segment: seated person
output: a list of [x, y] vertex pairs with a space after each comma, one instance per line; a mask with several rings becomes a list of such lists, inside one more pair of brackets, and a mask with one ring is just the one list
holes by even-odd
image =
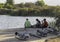
[[24, 26], [25, 24], [25, 28], [30, 28], [31, 27], [31, 23], [30, 23], [29, 19], [26, 19]]
[[44, 19], [42, 24], [42, 28], [47, 28], [48, 26], [48, 21], [47, 23], [46, 19]]
[[36, 24], [36, 28], [41, 28], [41, 23], [38, 18], [37, 20], [36, 18], [37, 23]]

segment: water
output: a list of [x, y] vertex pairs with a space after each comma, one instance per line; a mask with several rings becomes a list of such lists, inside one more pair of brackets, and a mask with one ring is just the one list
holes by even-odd
[[18, 28], [23, 28], [24, 27], [24, 23], [26, 19], [27, 18], [28, 18], [32, 25], [35, 24], [36, 24], [35, 18], [36, 19], [37, 18], [41, 21], [45, 18], [46, 18], [48, 22], [51, 22], [56, 20], [52, 17], [27, 17], [16, 16], [12, 16], [4, 15], [0, 15], [0, 29], [5, 29]]

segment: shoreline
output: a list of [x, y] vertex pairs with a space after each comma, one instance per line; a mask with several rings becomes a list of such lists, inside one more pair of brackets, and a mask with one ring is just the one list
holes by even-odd
[[[43, 37], [40, 39], [41, 38], [31, 37], [29, 40], [25, 41], [21, 41], [16, 39], [14, 35], [15, 32], [18, 31], [16, 32], [21, 32], [25, 31], [24, 28], [18, 28], [14, 29], [9, 29], [0, 31], [0, 39], [1, 37], [0, 42], [44, 42], [49, 39], [52, 38], [54, 38], [58, 36], [59, 35], [56, 35], [54, 36], [55, 35], [51, 36]], [[26, 30], [33, 32], [31, 33], [35, 33], [30, 30], [34, 30], [30, 28]], [[36, 29], [35, 27], [34, 29]]]

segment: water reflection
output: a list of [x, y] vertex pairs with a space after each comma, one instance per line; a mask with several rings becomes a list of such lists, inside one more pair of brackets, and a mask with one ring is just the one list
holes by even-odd
[[23, 28], [24, 27], [24, 23], [26, 19], [27, 18], [29, 19], [32, 25], [36, 23], [35, 19], [37, 18], [41, 21], [45, 18], [46, 18], [48, 22], [50, 22], [55, 21], [54, 17], [25, 17], [17, 16], [10, 16], [4, 15], [0, 15], [0, 29], [4, 28], [4, 29], [17, 28], [21, 28], [22, 27]]

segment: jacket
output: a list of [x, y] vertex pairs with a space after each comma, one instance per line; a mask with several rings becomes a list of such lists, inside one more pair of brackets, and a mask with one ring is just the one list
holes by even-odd
[[30, 21], [26, 20], [25, 24], [25, 28], [27, 28], [31, 26], [31, 25]]

